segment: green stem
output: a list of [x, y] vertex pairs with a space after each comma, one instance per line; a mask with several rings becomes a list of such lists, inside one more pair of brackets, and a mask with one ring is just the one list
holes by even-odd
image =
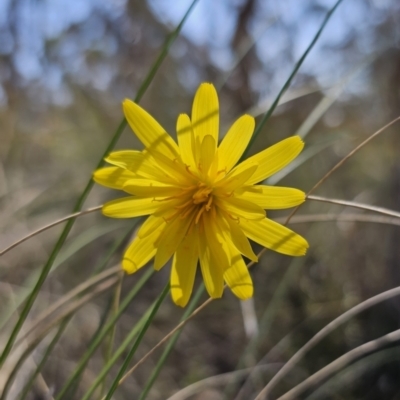
[[[90, 348], [97, 337], [104, 328], [109, 318], [111, 308], [112, 308], [113, 299], [110, 298], [106, 306], [102, 315], [100, 323], [90, 340], [87, 347]], [[71, 383], [70, 387], [68, 388], [67, 395], [69, 399], [75, 398], [75, 394], [79, 387], [82, 376], [83, 371], [77, 375]]]
[[[109, 339], [105, 350], [104, 359], [104, 363], [107, 364], [112, 357], [113, 350], [117, 324], [114, 325], [109, 335]], [[121, 276], [115, 291], [112, 305], [111, 314], [115, 316], [118, 312], [119, 304], [121, 293], [121, 289], [122, 285], [123, 275]], [[101, 389], [101, 396], [103, 396], [105, 392], [106, 386], [105, 388], [106, 382], [106, 377], [102, 380]]]
[[154, 304], [152, 304], [146, 311], [140, 319], [131, 330], [125, 338], [123, 342], [114, 353], [112, 357], [108, 362], [97, 375], [95, 380], [94, 380], [89, 388], [82, 398], [81, 400], [88, 400], [92, 395], [96, 389], [101, 383], [105, 378], [109, 371], [114, 366], [121, 356], [132, 342], [144, 325], [149, 316]]
[[88, 349], [82, 357], [75, 370], [72, 375], [61, 389], [57, 396], [56, 395], [55, 400], [59, 400], [65, 395], [72, 385], [75, 380], [82, 372], [85, 368], [87, 363], [93, 354], [97, 349], [102, 342], [102, 341], [128, 306], [139, 291], [142, 287], [152, 275], [155, 271], [151, 269], [148, 269], [135, 286], [129, 293], [121, 304], [121, 306], [118, 312], [95, 337], [92, 342]]
[[[52, 266], [55, 259], [63, 245], [76, 219], [71, 219], [67, 223], [41, 272], [38, 280], [27, 300], [20, 314], [20, 316], [12, 332], [0, 357], [0, 368], [2, 367], [10, 352], [18, 334], [24, 323]], [[180, 23], [167, 40], [162, 50], [138, 91], [134, 101], [139, 102], [155, 75], [166, 56], [170, 47], [178, 35], [182, 27], [198, 0], [194, 0], [185, 14]], [[100, 168], [104, 163], [103, 159], [110, 153], [119, 139], [127, 123], [125, 117], [119, 125], [112, 139], [103, 154], [96, 168]], [[95, 182], [91, 178], [75, 205], [73, 212], [80, 211]]]
[[289, 77], [281, 89], [270, 108], [268, 110], [264, 115], [260, 122], [257, 126], [255, 131], [248, 145], [239, 162], [245, 159], [245, 157], [249, 149], [272, 114], [279, 103], [282, 96], [286, 91], [289, 87], [294, 77], [303, 63], [309, 53], [314, 46], [324, 29], [326, 25], [336, 9], [343, 0], [338, 0], [335, 4], [329, 11], [326, 15], [318, 31], [309, 45], [295, 66]]
[[168, 283], [165, 287], [163, 291], [157, 300], [149, 316], [139, 334], [135, 342], [127, 356], [116, 377], [113, 382], [111, 387], [104, 400], [110, 400], [113, 394], [117, 388], [120, 380], [123, 376], [125, 372], [128, 367], [130, 362], [141, 342], [156, 314], [163, 301], [169, 292], [170, 290], [170, 284]]
[[[167, 358], [174, 347], [184, 327], [183, 327], [173, 335], [169, 341], [166, 347], [158, 361], [150, 377], [147, 381], [143, 390], [138, 400], [145, 400], [150, 390], [153, 385], [166, 361]], [[185, 320], [193, 311], [196, 307], [203, 293], [205, 288], [204, 284], [201, 284], [182, 317], [181, 321]]]
[[28, 394], [36, 378], [39, 374], [46, 362], [53, 349], [62, 335], [65, 329], [70, 321], [73, 317], [73, 314], [63, 320], [59, 327], [57, 332], [53, 338], [51, 342], [47, 348], [40, 362], [36, 367], [35, 371], [26, 384], [21, 395], [19, 399], [24, 400]]

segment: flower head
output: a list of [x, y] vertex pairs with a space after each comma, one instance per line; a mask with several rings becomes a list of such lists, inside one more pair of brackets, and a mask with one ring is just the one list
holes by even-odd
[[203, 83], [197, 91], [194, 99], [191, 118], [185, 114], [179, 115], [177, 122], [177, 142], [140, 106], [129, 100], [123, 102], [124, 114], [130, 126], [146, 148], [142, 151], [117, 151], [110, 154], [105, 160], [114, 166], [99, 169], [94, 174], [94, 180], [101, 185], [127, 192], [129, 196], [108, 202], [103, 207], [104, 215], [116, 218], [128, 218], [149, 215], [125, 253], [122, 262], [123, 269], [130, 274], [137, 271], [154, 257], [154, 269], [159, 270], [173, 257], [171, 275], [171, 292], [174, 303], [184, 307], [191, 296], [198, 260], [208, 294], [214, 298], [222, 297], [224, 281], [238, 298], [247, 299], [253, 295], [253, 286], [251, 277], [242, 256], [257, 261], [248, 239], [281, 253], [293, 256], [304, 255], [308, 247], [307, 241], [296, 233], [266, 217], [265, 209], [283, 209], [299, 205], [306, 199], [303, 192], [294, 188], [274, 187], [258, 184], [290, 163], [302, 151], [303, 143], [299, 137], [290, 137], [237, 164], [249, 142], [254, 130], [254, 118], [246, 114], [235, 121], [218, 147], [219, 121], [219, 108], [217, 92], [212, 84]]

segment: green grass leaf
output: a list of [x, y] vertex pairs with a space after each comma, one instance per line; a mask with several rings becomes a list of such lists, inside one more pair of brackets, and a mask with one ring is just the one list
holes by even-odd
[[252, 137], [245, 151], [242, 156], [241, 161], [244, 159], [249, 149], [254, 142], [264, 126], [272, 114], [279, 103], [280, 99], [289, 87], [293, 79], [297, 73], [307, 56], [318, 40], [326, 25], [335, 11], [342, 1], [343, 0], [338, 0], [335, 4], [329, 11], [326, 15], [319, 29], [309, 45], [305, 51], [296, 64], [290, 75], [282, 87], [274, 101], [271, 106], [258, 124]]
[[[76, 219], [70, 219], [67, 223], [56, 243], [47, 261], [42, 269], [39, 277], [33, 289], [29, 295], [17, 321], [11, 333], [0, 357], [0, 368], [2, 367], [11, 350], [15, 340], [23, 325], [37, 297], [42, 286], [46, 279], [59, 252], [64, 244], [73, 225]], [[170, 36], [164, 45], [158, 57], [153, 65], [150, 69], [143, 83], [139, 89], [136, 96], [135, 101], [139, 102], [145, 92], [153, 79], [160, 66], [164, 60], [172, 44], [178, 35], [183, 25], [187, 19], [198, 0], [194, 0], [190, 6], [179, 24]], [[115, 146], [127, 124], [125, 117], [119, 125], [96, 167], [96, 169], [100, 168], [104, 163], [103, 159]], [[73, 212], [80, 211], [94, 184], [94, 180], [90, 179], [76, 203]]]

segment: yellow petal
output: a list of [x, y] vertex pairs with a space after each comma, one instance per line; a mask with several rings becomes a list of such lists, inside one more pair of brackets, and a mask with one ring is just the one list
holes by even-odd
[[238, 198], [234, 196], [223, 198], [216, 198], [215, 203], [216, 201], [217, 206], [227, 213], [233, 216], [253, 220], [260, 220], [266, 217], [265, 211], [259, 206], [254, 203]]
[[222, 180], [216, 183], [216, 187], [221, 189], [217, 189], [217, 193], [220, 192], [225, 194], [229, 193], [242, 186], [246, 182], [247, 182], [257, 169], [257, 165], [253, 165], [243, 170], [238, 170], [236, 169], [229, 174]]
[[157, 252], [155, 257], [154, 268], [159, 271], [168, 261], [175, 252], [178, 247], [182, 241], [186, 234], [192, 218], [187, 218], [181, 219], [177, 217], [166, 225], [157, 245]]
[[165, 199], [160, 199], [159, 203], [159, 207], [155, 213], [153, 214], [157, 217], [160, 217], [167, 221], [172, 220], [170, 219], [174, 217], [172, 216], [177, 216], [178, 212], [177, 211], [182, 205], [186, 201], [185, 198], [183, 198], [177, 197], [179, 198]]
[[137, 164], [129, 166], [129, 169], [138, 174], [139, 176], [150, 179], [165, 183], [176, 184], [176, 177], [172, 176], [162, 168], [160, 166], [152, 155], [146, 151], [142, 151], [142, 159]]
[[304, 146], [303, 142], [299, 136], [294, 136], [281, 141], [261, 152], [247, 159], [234, 168], [242, 171], [252, 165], [257, 165], [258, 167], [254, 174], [249, 179], [247, 182], [248, 185], [254, 184], [262, 181], [282, 169], [294, 159], [300, 153]]
[[305, 255], [309, 246], [306, 240], [301, 236], [287, 228], [269, 219], [265, 218], [264, 220], [258, 221], [252, 221], [241, 219], [240, 224], [245, 234], [251, 239], [263, 246], [283, 254], [294, 256], [300, 256]]
[[158, 181], [170, 183], [176, 183], [176, 179], [171, 179], [171, 176], [162, 169], [149, 152], [145, 151], [139, 152], [137, 151], [121, 150], [109, 154], [105, 159], [109, 163], [130, 171], [135, 174], [134, 177], [141, 178], [145, 178]]
[[216, 146], [216, 143], [214, 139], [211, 135], [205, 135], [201, 144], [200, 156], [199, 163], [199, 169], [204, 175], [208, 173], [210, 166], [212, 163], [214, 159]]
[[124, 255], [122, 262], [122, 267], [128, 274], [132, 274], [149, 262], [153, 258], [156, 253], [156, 248], [154, 243], [162, 232], [162, 228], [160, 226], [159, 229], [154, 230], [151, 234], [143, 238], [136, 237], [132, 243], [129, 246]]
[[236, 248], [231, 239], [231, 235], [229, 230], [220, 216], [214, 217], [208, 214], [203, 217], [207, 243], [211, 250], [211, 253], [220, 267], [221, 265], [223, 272], [223, 277], [235, 295], [243, 300], [247, 299], [253, 295], [253, 288], [252, 281], [247, 268], [240, 253]]
[[177, 137], [180, 150], [181, 160], [187, 165], [193, 168], [196, 164], [194, 158], [192, 147], [192, 141], [194, 140], [192, 128], [190, 119], [187, 114], [180, 114], [177, 121]]
[[140, 140], [150, 152], [156, 150], [164, 154], [171, 159], [173, 159], [179, 156], [179, 149], [176, 143], [156, 120], [140, 106], [129, 99], [125, 99], [123, 103], [123, 108], [125, 116], [131, 128]]
[[95, 171], [93, 175], [93, 180], [99, 184], [113, 189], [117, 189], [122, 190], [125, 183], [129, 180], [138, 177], [133, 172], [117, 167], [105, 167], [107, 168], [102, 168]]
[[305, 193], [300, 190], [293, 188], [259, 185], [255, 185], [247, 188], [239, 192], [238, 197], [255, 203], [265, 209], [281, 209], [290, 208], [302, 204], [305, 200]]
[[241, 253], [252, 261], [257, 262], [258, 258], [254, 252], [246, 236], [243, 232], [237, 221], [232, 220], [228, 215], [223, 221], [227, 227], [226, 232], [226, 236], [230, 237], [230, 239], [238, 250]]
[[164, 219], [153, 215], [150, 215], [138, 230], [137, 235], [139, 238], [143, 238], [149, 235], [158, 229], [163, 229], [166, 223]]
[[199, 234], [199, 252], [200, 264], [203, 278], [206, 289], [211, 298], [218, 298], [222, 297], [224, 285], [223, 275], [223, 271], [221, 267], [215, 260], [208, 245], [204, 234]]
[[255, 123], [253, 117], [249, 115], [244, 115], [237, 119], [230, 128], [221, 143], [218, 149], [218, 152], [220, 164], [220, 170], [225, 168], [227, 173], [232, 169], [239, 160], [246, 148], [250, 140], [254, 130]]
[[172, 160], [167, 157], [163, 154], [155, 150], [152, 154], [156, 163], [159, 165], [159, 169], [166, 175], [175, 180], [175, 182], [184, 185], [190, 185], [192, 178], [187, 171], [185, 166], [179, 158], [176, 158]]
[[143, 159], [143, 155], [141, 151], [129, 150], [121, 150], [110, 153], [105, 159], [105, 161], [111, 164], [122, 168], [127, 169], [131, 166], [135, 166], [135, 165], [140, 163]]
[[225, 238], [224, 232], [222, 227], [223, 225], [219, 215], [212, 215], [207, 211], [203, 216], [204, 229], [207, 242], [207, 245], [210, 249], [213, 257], [219, 268], [224, 270], [228, 267], [229, 263], [228, 257], [229, 255], [224, 248], [223, 245]]
[[150, 214], [156, 211], [160, 206], [159, 202], [156, 201], [152, 198], [139, 198], [132, 196], [121, 198], [105, 203], [102, 209], [103, 214], [109, 217], [118, 218], [131, 218], [145, 215]]
[[160, 182], [148, 179], [131, 179], [127, 181], [123, 186], [123, 190], [133, 195], [145, 197], [162, 197], [173, 196], [179, 194], [182, 190], [181, 188], [174, 186], [170, 185], [166, 185]]
[[192, 126], [197, 145], [201, 145], [203, 139], [206, 135], [210, 135], [214, 138], [215, 146], [218, 142], [219, 118], [219, 105], [217, 93], [213, 85], [209, 83], [202, 83], [195, 94], [192, 110]]
[[224, 272], [224, 279], [232, 291], [239, 299], [244, 300], [251, 298], [253, 295], [253, 285], [252, 280], [247, 267], [241, 255], [232, 244], [227, 241], [226, 244], [230, 251], [230, 263], [228, 268]]
[[171, 295], [174, 303], [182, 307], [185, 307], [191, 295], [192, 291], [197, 267], [198, 257], [198, 247], [197, 230], [193, 229], [183, 240], [177, 249], [173, 260], [171, 272]]

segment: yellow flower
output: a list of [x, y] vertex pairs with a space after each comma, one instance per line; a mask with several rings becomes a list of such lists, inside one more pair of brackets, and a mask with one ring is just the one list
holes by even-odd
[[129, 99], [123, 102], [124, 114], [130, 126], [146, 148], [142, 151], [126, 150], [113, 152], [105, 160], [114, 166], [100, 169], [94, 173], [94, 180], [101, 185], [127, 192], [130, 196], [108, 202], [103, 207], [103, 215], [115, 218], [131, 218], [146, 215], [150, 215], [138, 231], [137, 236], [125, 252], [122, 262], [123, 269], [128, 273], [134, 273], [154, 257], [154, 268], [159, 271], [173, 255], [171, 275], [171, 292], [173, 300], [179, 306], [185, 306], [190, 298], [199, 259], [206, 290], [212, 298], [222, 297], [224, 280], [235, 295], [241, 299], [247, 299], [253, 296], [253, 283], [242, 255], [257, 262], [248, 238], [268, 248], [287, 255], [298, 256], [304, 255], [308, 247], [307, 241], [296, 233], [266, 217], [265, 209], [283, 209], [301, 204], [305, 199], [304, 193], [298, 189], [255, 185], [288, 165], [300, 152], [304, 145], [300, 137], [291, 137], [276, 144], [236, 165], [247, 146], [254, 130], [254, 118], [246, 114], [236, 120], [218, 147], [219, 119], [219, 106], [217, 92], [212, 84], [202, 83], [194, 98], [191, 120], [187, 114], [180, 114], [177, 121], [177, 144], [150, 114]]

